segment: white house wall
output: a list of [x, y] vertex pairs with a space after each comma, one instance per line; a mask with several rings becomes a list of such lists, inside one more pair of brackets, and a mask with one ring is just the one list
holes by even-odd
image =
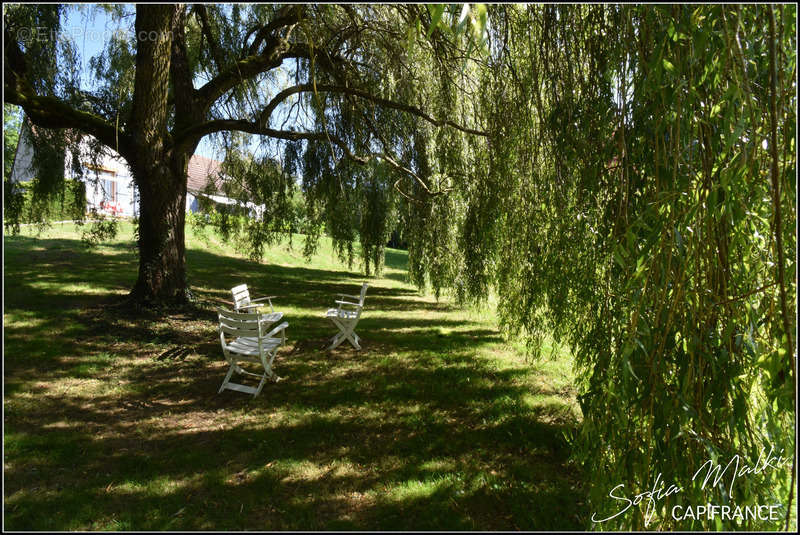
[[33, 176], [32, 164], [33, 152], [32, 146], [27, 141], [27, 136], [23, 126], [19, 140], [13, 163], [12, 171], [10, 177], [11, 182], [26, 182], [31, 180]]
[[[106, 147], [96, 163], [98, 170], [91, 163], [90, 153], [88, 140], [84, 139], [79, 146], [81, 157], [84, 163], [83, 168], [83, 179], [86, 184], [86, 193], [87, 207], [106, 213], [116, 212], [116, 216], [131, 217], [138, 215], [138, 196], [127, 163], [121, 155]], [[65, 156], [65, 175], [75, 179], [79, 178], [72, 168], [72, 154], [68, 151]], [[112, 192], [115, 197], [111, 203], [104, 203], [104, 198], [109, 197]], [[114, 185], [109, 188], [109, 183], [113, 181]]]

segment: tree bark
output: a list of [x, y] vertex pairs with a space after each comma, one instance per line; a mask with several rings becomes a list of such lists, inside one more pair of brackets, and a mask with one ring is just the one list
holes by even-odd
[[133, 135], [133, 150], [127, 159], [140, 195], [139, 234], [139, 276], [130, 295], [138, 302], [184, 302], [186, 298], [186, 279], [184, 231], [188, 150], [177, 151], [171, 146], [167, 123], [169, 85], [172, 54], [173, 23], [183, 10], [183, 6], [164, 5], [142, 5], [137, 8], [136, 28], [137, 54], [133, 107], [130, 124]]
[[145, 176], [146, 180], [138, 180], [140, 200], [139, 229], [138, 245], [139, 251], [139, 275], [131, 294], [136, 301], [151, 302], [184, 302], [186, 298], [185, 244], [184, 233], [186, 193], [186, 156], [173, 157], [167, 165], [158, 165], [148, 168], [143, 166], [131, 165], [134, 177]]

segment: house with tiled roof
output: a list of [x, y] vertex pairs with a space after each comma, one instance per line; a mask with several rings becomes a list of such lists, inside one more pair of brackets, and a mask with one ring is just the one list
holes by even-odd
[[[223, 177], [221, 171], [221, 162], [200, 155], [195, 154], [190, 159], [187, 170], [187, 211], [196, 212], [199, 210], [199, 204], [198, 197], [205, 196], [217, 201], [224, 203], [226, 198], [221, 194]], [[208, 185], [213, 182], [215, 194], [208, 194]]]
[[[222, 185], [226, 178], [221, 171], [221, 162], [199, 155], [193, 155], [190, 160], [187, 171], [188, 178], [187, 183], [187, 211], [196, 212], [200, 211], [199, 198], [203, 197], [221, 205], [231, 205], [235, 204], [247, 208], [251, 216], [258, 218], [263, 214], [264, 206], [248, 201], [232, 199], [224, 195]], [[213, 187], [209, 190], [208, 186], [213, 180]]]
[[[72, 165], [72, 155], [68, 152], [64, 155], [65, 165], [65, 177], [73, 179], [82, 179], [86, 184], [87, 209], [118, 216], [133, 217], [138, 215], [138, 194], [126, 161], [117, 153], [111, 149], [105, 148], [99, 159], [93, 161], [87, 156], [81, 161], [82, 177], [78, 176]], [[205, 196], [219, 203], [228, 204], [233, 203], [221, 193], [222, 177], [220, 172], [221, 162], [199, 155], [193, 155], [189, 161], [188, 170], [186, 211], [199, 211], [198, 197]], [[22, 127], [10, 177], [11, 181], [20, 183], [32, 181], [35, 173], [33, 166], [33, 150], [26, 129], [31, 127], [27, 124]], [[81, 142], [80, 155], [89, 155], [88, 138]], [[209, 193], [207, 187], [210, 182], [214, 184], [213, 193]]]

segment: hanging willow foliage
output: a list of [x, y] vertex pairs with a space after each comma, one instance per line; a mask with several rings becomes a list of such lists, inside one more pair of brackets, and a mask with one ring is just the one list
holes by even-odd
[[[794, 317], [784, 304], [796, 301], [795, 236], [795, 10], [789, 6], [581, 6], [498, 7], [491, 17], [503, 42], [501, 72], [487, 89], [492, 130], [496, 135], [488, 188], [471, 201], [467, 213], [485, 213], [503, 182], [503, 208], [498, 214], [494, 245], [500, 317], [508, 332], [526, 335], [534, 348], [548, 332], [570, 343], [575, 350], [584, 423], [574, 438], [575, 455], [585, 465], [592, 509], [600, 529], [776, 528], [775, 521], [674, 520], [672, 506], [781, 504], [789, 507], [794, 429]], [[779, 466], [732, 480], [729, 472], [716, 486], [695, 475], [707, 460], [725, 465], [737, 455], [751, 467], [771, 451]], [[615, 517], [626, 503], [608, 496], [613, 487], [624, 485], [615, 495], [631, 497], [651, 489], [657, 479], [683, 491], [656, 502], [651, 518], [645, 515], [647, 502]], [[492, 253], [469, 252], [487, 261]]]
[[[787, 307], [796, 301], [795, 260], [796, 74], [794, 6], [489, 6], [486, 39], [483, 49], [439, 7], [432, 11], [446, 21], [437, 28], [425, 10], [359, 10], [370, 30], [360, 33], [358, 62], [383, 67], [359, 71], [360, 82], [396, 101], [425, 103], [431, 115], [482, 126], [488, 137], [440, 127], [399, 109], [376, 106], [347, 95], [307, 93], [302, 102], [317, 130], [346, 141], [353, 154], [381, 154], [367, 165], [353, 161], [342, 146], [323, 139], [287, 145], [284, 165], [301, 170], [309, 220], [308, 253], [325, 227], [342, 258], [352, 263], [359, 241], [364, 269], [380, 271], [383, 245], [396, 224], [409, 244], [409, 275], [416, 285], [454, 294], [461, 301], [482, 300], [495, 290], [501, 323], [510, 336], [522, 336], [536, 355], [546, 335], [569, 344], [574, 350], [583, 423], [572, 439], [574, 456], [585, 468], [591, 511], [598, 529], [777, 528], [774, 521], [674, 517], [673, 506], [791, 504], [794, 424], [794, 318]], [[704, 463], [762, 463], [769, 454], [773, 465], [742, 477], [705, 482]], [[609, 495], [634, 497], [654, 487], [663, 493], [671, 484], [682, 490], [616, 515], [626, 503]], [[378, 38], [381, 31], [422, 20], [419, 37], [404, 44]], [[308, 61], [299, 63], [297, 75], [321, 85], [338, 83], [336, 76]]]

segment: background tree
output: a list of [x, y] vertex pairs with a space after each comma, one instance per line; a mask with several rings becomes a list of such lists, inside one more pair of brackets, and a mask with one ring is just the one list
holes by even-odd
[[18, 142], [21, 125], [21, 117], [18, 107], [4, 102], [3, 150], [4, 166], [4, 227], [18, 231], [23, 205], [24, 197], [16, 191], [10, 179]]
[[4, 142], [3, 152], [4, 164], [4, 181], [9, 179], [17, 147], [21, 124], [20, 110], [16, 105], [4, 103], [4, 124], [3, 128]]

